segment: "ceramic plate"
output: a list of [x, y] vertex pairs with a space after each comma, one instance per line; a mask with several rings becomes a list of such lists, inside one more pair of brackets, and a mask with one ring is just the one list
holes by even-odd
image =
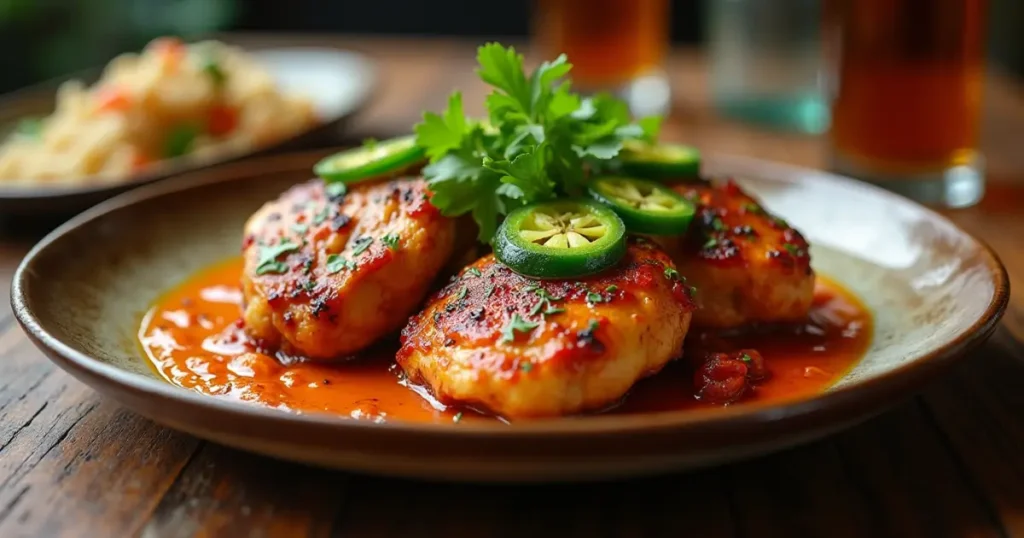
[[[375, 85], [376, 73], [373, 65], [366, 57], [353, 52], [333, 49], [292, 47], [245, 51], [266, 66], [284, 92], [302, 92], [311, 98], [321, 122], [317, 126], [272, 144], [248, 151], [227, 152], [202, 160], [186, 158], [165, 161], [137, 175], [118, 182], [77, 186], [12, 186], [0, 184], [0, 217], [65, 217], [85, 209], [107, 198], [135, 187], [182, 173], [251, 156], [307, 147], [311, 144], [328, 145], [337, 142], [336, 134], [346, 120], [367, 102]], [[100, 69], [93, 69], [58, 80], [50, 81], [0, 97], [0, 138], [4, 137], [22, 117], [49, 114], [54, 104], [56, 88], [66, 79], [80, 79], [90, 84], [99, 78]]]
[[324, 152], [269, 157], [208, 170], [120, 195], [72, 219], [41, 241], [24, 260], [13, 279], [12, 302], [17, 318], [32, 339], [53, 361], [92, 387], [157, 422], [230, 446], [287, 459], [343, 469], [404, 476], [459, 480], [508, 481], [580, 480], [642, 474], [705, 466], [775, 450], [817, 438], [865, 419], [905, 396], [991, 334], [1008, 301], [1006, 272], [991, 250], [939, 215], [883, 190], [819, 172], [736, 157], [708, 157], [706, 171], [730, 175], [809, 237], [815, 269], [842, 282], [865, 302], [875, 317], [875, 335], [865, 358], [834, 386], [818, 396], [789, 403], [635, 415], [600, 415], [522, 423], [384, 424], [316, 414], [299, 415], [205, 396], [173, 386], [160, 379], [142, 356], [135, 337], [141, 316], [159, 295], [202, 267], [238, 253], [243, 222], [252, 211], [293, 183], [308, 179], [310, 167]]

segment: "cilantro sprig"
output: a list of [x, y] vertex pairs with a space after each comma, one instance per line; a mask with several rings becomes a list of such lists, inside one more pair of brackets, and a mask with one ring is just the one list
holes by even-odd
[[423, 171], [432, 192], [431, 203], [448, 217], [471, 213], [479, 228], [479, 241], [489, 244], [502, 216], [521, 205], [565, 196], [583, 194], [588, 174], [594, 174], [614, 168], [624, 142], [630, 140], [656, 141], [662, 118], [654, 116], [632, 121], [627, 104], [607, 93], [584, 98], [571, 90], [571, 82], [566, 79], [572, 67], [564, 54], [541, 64], [529, 75], [524, 71], [522, 55], [497, 43], [488, 43], [477, 49], [478, 77], [493, 88], [484, 103], [488, 113], [486, 120], [465, 117], [461, 93], [453, 92], [444, 113], [427, 112], [415, 128], [417, 144], [425, 149], [430, 162]]

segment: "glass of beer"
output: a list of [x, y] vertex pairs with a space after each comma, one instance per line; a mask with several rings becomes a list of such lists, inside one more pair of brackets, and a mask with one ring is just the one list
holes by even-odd
[[617, 94], [630, 104], [631, 111], [638, 116], [666, 113], [670, 102], [670, 87], [662, 66], [669, 43], [669, 0], [534, 0], [534, 44], [541, 58], [551, 58], [564, 52], [573, 66], [571, 74], [574, 89], [581, 92], [610, 91]]
[[978, 150], [980, 105], [984, 64], [985, 0], [826, 0], [826, 51], [834, 67], [830, 139], [832, 168], [837, 172], [876, 184], [926, 204], [945, 207], [963, 207], [975, 204], [984, 194], [983, 160]]

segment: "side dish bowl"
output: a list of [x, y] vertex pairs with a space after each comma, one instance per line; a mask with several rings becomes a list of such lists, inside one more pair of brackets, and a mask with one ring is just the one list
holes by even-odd
[[[0, 217], [11, 218], [67, 217], [115, 195], [139, 186], [176, 175], [243, 158], [319, 145], [337, 143], [337, 134], [346, 120], [368, 102], [376, 82], [376, 70], [369, 59], [355, 52], [325, 48], [285, 47], [245, 51], [269, 71], [280, 89], [286, 93], [302, 93], [311, 99], [319, 122], [312, 127], [275, 142], [247, 150], [225, 148], [206, 157], [185, 156], [161, 161], [123, 180], [87, 181], [71, 184], [0, 184]], [[22, 118], [50, 114], [53, 110], [57, 88], [66, 80], [76, 79], [90, 85], [100, 77], [103, 68], [94, 68], [14, 92], [0, 97], [0, 134], [11, 132]]]
[[904, 397], [990, 335], [1006, 307], [1009, 292], [1006, 271], [991, 249], [939, 215], [898, 196], [858, 182], [812, 170], [739, 157], [708, 155], [703, 166], [706, 176], [730, 176], [809, 238], [815, 270], [842, 283], [861, 298], [874, 315], [875, 335], [865, 358], [835, 385], [818, 396], [771, 405], [751, 404], [719, 409], [627, 415], [598, 415], [517, 423], [447, 424], [376, 423], [320, 414], [295, 414], [203, 396], [162, 381], [140, 352], [137, 337], [140, 318], [159, 295], [207, 265], [238, 254], [244, 220], [263, 203], [291, 185], [308, 179], [311, 166], [328, 151], [273, 156], [214, 168], [127, 192], [79, 215], [49, 234], [27, 255], [14, 276], [11, 299], [15, 315], [34, 343], [61, 367], [105, 395], [158, 422], [233, 447], [291, 460], [349, 470], [433, 479], [491, 481], [546, 481], [600, 479], [706, 466], [768, 452], [814, 439], [864, 420]]

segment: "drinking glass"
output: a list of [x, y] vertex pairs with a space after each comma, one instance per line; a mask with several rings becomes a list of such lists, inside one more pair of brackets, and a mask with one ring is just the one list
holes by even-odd
[[533, 36], [536, 48], [544, 59], [564, 52], [573, 66], [571, 74], [574, 88], [582, 93], [609, 91], [618, 95], [628, 103], [632, 113], [638, 116], [667, 113], [670, 103], [670, 88], [663, 64], [669, 43], [669, 22], [670, 8], [668, 0], [535, 0]]
[[984, 20], [987, 7], [986, 0], [828, 0], [826, 6], [826, 50], [834, 67], [831, 128], [829, 135], [832, 170], [870, 182], [924, 203], [944, 207], [963, 207], [975, 204], [984, 194], [983, 158], [978, 150], [979, 119], [984, 63]]
[[723, 116], [779, 130], [821, 134], [829, 127], [829, 111], [824, 89], [822, 58], [822, 27], [821, 0], [704, 0], [703, 5], [708, 35], [707, 43], [714, 106]]

